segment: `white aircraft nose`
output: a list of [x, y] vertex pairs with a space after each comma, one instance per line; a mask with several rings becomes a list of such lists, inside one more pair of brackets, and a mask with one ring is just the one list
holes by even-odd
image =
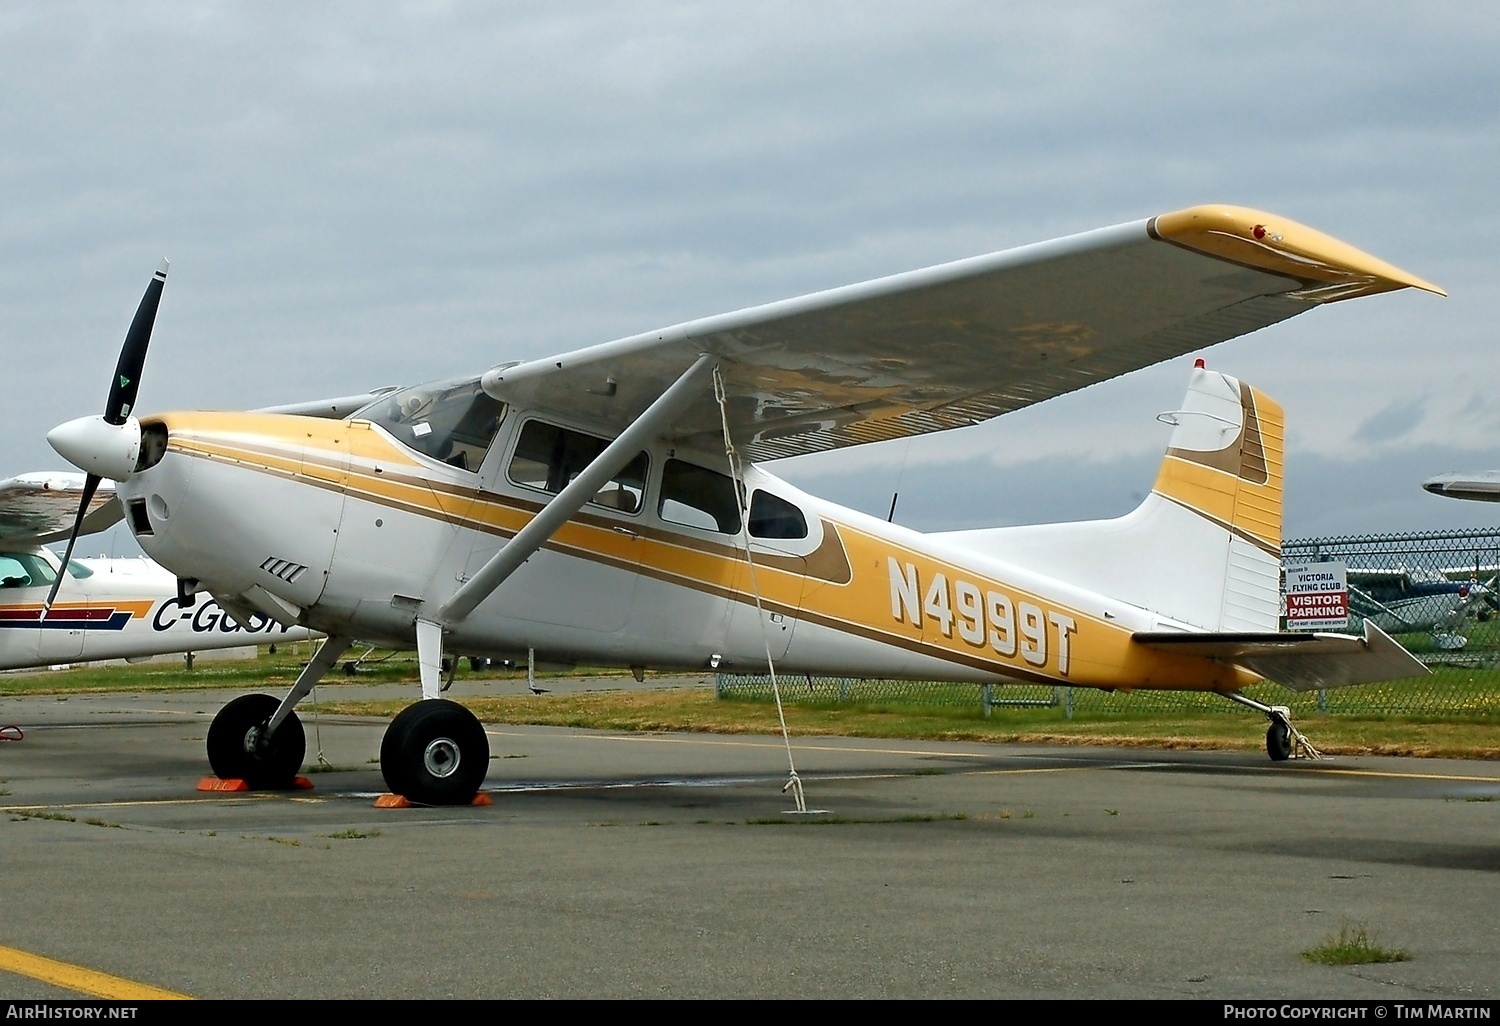
[[48, 443], [67, 461], [84, 472], [115, 481], [125, 480], [134, 472], [141, 448], [141, 428], [137, 419], [131, 416], [121, 425], [108, 424], [102, 416], [91, 416], [73, 420], [57, 426], [47, 434]]

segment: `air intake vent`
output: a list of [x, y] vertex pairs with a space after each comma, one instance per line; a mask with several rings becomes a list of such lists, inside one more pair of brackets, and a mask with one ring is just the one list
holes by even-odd
[[261, 569], [288, 583], [293, 583], [308, 569], [306, 565], [299, 564], [292, 561], [271, 557], [260, 564]]

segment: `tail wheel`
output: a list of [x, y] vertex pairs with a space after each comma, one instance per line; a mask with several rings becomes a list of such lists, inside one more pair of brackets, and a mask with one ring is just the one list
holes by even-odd
[[427, 699], [408, 707], [393, 720], [384, 737], [381, 748], [381, 768], [388, 788], [415, 803], [433, 806], [467, 804], [473, 800], [488, 771], [489, 749], [487, 737], [478, 719], [464, 706], [446, 699]]
[[214, 718], [208, 732], [206, 744], [209, 761], [214, 773], [222, 779], [241, 779], [254, 789], [288, 789], [292, 786], [305, 754], [305, 736], [300, 720], [291, 712], [268, 738], [264, 729], [280, 703], [278, 699], [264, 693], [239, 697], [225, 705]]
[[1287, 723], [1275, 719], [1267, 730], [1266, 739], [1266, 750], [1272, 761], [1285, 761], [1290, 758], [1293, 748], [1292, 727]]

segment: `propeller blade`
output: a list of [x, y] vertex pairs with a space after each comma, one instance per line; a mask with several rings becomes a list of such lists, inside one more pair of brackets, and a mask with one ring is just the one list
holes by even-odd
[[118, 361], [105, 409], [104, 421], [112, 425], [122, 425], [135, 406], [141, 375], [169, 265], [167, 260], [163, 259], [147, 288], [127, 333]]
[[84, 520], [89, 510], [90, 503], [102, 478], [93, 474], [88, 474], [85, 479], [82, 496], [73, 528], [69, 536], [62, 562], [45, 602], [43, 610], [39, 619], [45, 619], [56, 598], [70, 562], [73, 550]]

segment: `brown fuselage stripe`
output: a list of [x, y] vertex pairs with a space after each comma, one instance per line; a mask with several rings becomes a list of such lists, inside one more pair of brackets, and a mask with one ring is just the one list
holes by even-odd
[[[762, 598], [762, 606], [769, 611], [921, 655], [991, 673], [1001, 677], [1048, 685], [1060, 683], [1056, 678], [995, 659], [936, 646], [843, 619]], [[753, 607], [755, 597], [725, 586], [677, 574], [657, 567], [605, 555], [588, 548], [549, 541], [547, 549], [733, 601]], [[353, 494], [374, 504], [507, 538], [516, 533], [490, 524], [360, 491]], [[256, 472], [294, 480], [335, 493], [348, 494], [348, 489], [330, 482], [215, 453], [173, 446], [180, 455], [240, 466]], [[741, 562], [744, 558], [742, 550], [710, 543], [685, 546], [703, 549]], [[843, 552], [842, 542], [837, 539], [837, 526], [824, 519], [825, 540], [820, 549], [828, 545], [831, 534], [839, 551]], [[532, 504], [521, 501], [514, 506], [507, 502], [495, 502], [498, 493], [483, 493], [494, 498], [476, 500], [502, 508], [523, 508]], [[698, 539], [681, 539], [666, 532], [656, 532], [673, 546]], [[755, 553], [756, 565], [771, 565], [767, 554]], [[846, 584], [852, 579], [852, 569], [848, 569], [849, 578], [838, 582], [816, 577], [825, 583]], [[612, 527], [615, 522], [592, 517], [600, 525]], [[847, 554], [842, 562], [848, 568]]]
[[1281, 555], [1280, 546], [1273, 546], [1225, 521], [1204, 511], [1158, 491], [1153, 491], [1156, 495], [1181, 507], [1205, 519], [1234, 536], [1279, 559]]

